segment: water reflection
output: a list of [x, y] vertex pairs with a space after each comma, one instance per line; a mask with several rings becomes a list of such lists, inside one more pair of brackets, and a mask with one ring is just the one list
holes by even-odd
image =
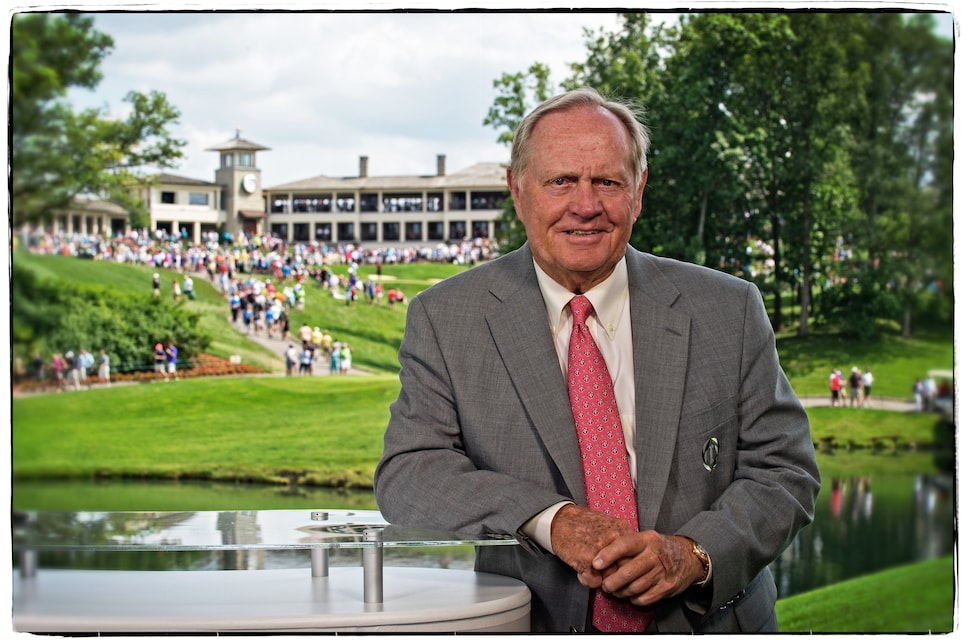
[[953, 480], [949, 475], [917, 476], [894, 477], [847, 477], [829, 480], [820, 494], [814, 523], [801, 531], [792, 544], [772, 565], [781, 598], [894, 566], [951, 554], [954, 542]]
[[[771, 565], [781, 598], [897, 565], [951, 554], [954, 542], [953, 478], [948, 475], [927, 476], [858, 476], [827, 479], [819, 496], [814, 523], [801, 532], [782, 556]], [[128, 498], [150, 499], [109, 509], [124, 510], [148, 507], [169, 512], [183, 507], [175, 500], [211, 493], [198, 509], [210, 510], [227, 508], [310, 509], [339, 508], [365, 510], [377, 508], [370, 492], [354, 492], [349, 496], [334, 496], [332, 491], [307, 489], [281, 498], [273, 488], [201, 484], [196, 489], [182, 481], [176, 484], [127, 482], [108, 484], [78, 483], [19, 483], [14, 486], [14, 508], [38, 507], [37, 499], [54, 497], [116, 499], [121, 492]], [[228, 551], [198, 552], [42, 553], [40, 565], [55, 567], [146, 570], [187, 569], [249, 569], [310, 568], [311, 556], [306, 550]], [[385, 565], [472, 569], [474, 554], [472, 545], [418, 548], [386, 548]], [[269, 538], [272, 527], [259, 520], [258, 510], [221, 512], [217, 527], [223, 544], [246, 543]], [[361, 566], [360, 550], [335, 550], [330, 555], [330, 566]], [[58, 505], [48, 503], [38, 509], [58, 509]]]

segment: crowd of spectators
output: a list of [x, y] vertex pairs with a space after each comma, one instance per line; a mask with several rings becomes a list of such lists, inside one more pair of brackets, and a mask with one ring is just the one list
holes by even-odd
[[277, 272], [281, 278], [300, 272], [313, 272], [322, 267], [335, 265], [362, 264], [383, 265], [422, 262], [473, 264], [493, 258], [496, 253], [489, 240], [478, 238], [455, 243], [398, 248], [377, 246], [367, 247], [352, 243], [290, 242], [270, 234], [237, 234], [234, 238], [226, 234], [206, 233], [200, 243], [194, 243], [183, 237], [170, 235], [161, 229], [152, 234], [143, 230], [115, 236], [72, 234], [51, 234], [41, 230], [31, 231], [23, 230], [20, 235], [20, 245], [31, 253], [79, 256], [121, 263], [137, 264], [180, 271], [214, 272], [222, 262], [231, 272], [250, 273]]
[[[471, 265], [496, 256], [487, 239], [476, 239], [430, 247], [365, 247], [351, 243], [289, 242], [271, 234], [205, 234], [199, 243], [162, 231], [133, 230], [123, 235], [54, 234], [41, 230], [21, 230], [16, 242], [29, 253], [70, 256], [171, 270], [184, 274], [182, 280], [173, 280], [168, 291], [176, 302], [195, 297], [193, 276], [205, 275], [230, 303], [232, 321], [248, 334], [291, 341], [290, 310], [304, 310], [307, 283], [313, 283], [353, 307], [359, 300], [375, 306], [386, 302], [391, 309], [406, 301], [404, 293], [396, 288], [385, 289], [381, 279], [382, 265], [433, 262]], [[47, 360], [35, 355], [29, 370], [19, 358], [14, 366], [14, 378], [51, 379], [51, 385], [59, 390], [100, 382], [110, 385], [110, 358], [103, 350], [96, 363], [99, 376], [86, 358], [78, 360], [71, 351], [52, 353]], [[351, 367], [351, 347], [346, 343], [324, 347], [298, 339], [300, 353], [312, 352], [311, 360], [300, 354], [292, 365], [292, 372], [310, 373], [316, 361], [324, 357], [329, 363], [330, 373], [347, 373]], [[374, 266], [375, 277], [360, 278], [357, 270], [364, 265]], [[159, 274], [153, 274], [153, 295], [160, 297], [163, 292]], [[335, 265], [347, 266], [344, 275], [330, 269]], [[172, 377], [165, 366], [164, 376]]]

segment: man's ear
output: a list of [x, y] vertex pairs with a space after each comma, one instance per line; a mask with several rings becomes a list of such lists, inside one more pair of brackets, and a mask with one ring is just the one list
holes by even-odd
[[512, 169], [508, 166], [506, 170], [506, 180], [513, 202], [515, 211], [518, 219], [520, 219], [519, 200], [519, 187], [518, 178], [513, 173]]
[[636, 208], [637, 215], [635, 218], [639, 215], [642, 209], [642, 202], [643, 194], [647, 181], [648, 175], [648, 171], [646, 168], [641, 176], [635, 197], [637, 205]]

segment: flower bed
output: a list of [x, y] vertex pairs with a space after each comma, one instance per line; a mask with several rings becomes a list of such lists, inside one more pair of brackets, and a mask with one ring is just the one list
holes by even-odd
[[[191, 359], [191, 368], [179, 368], [177, 374], [178, 378], [217, 377], [264, 374], [268, 371], [254, 365], [234, 362], [228, 359], [206, 354], [199, 354]], [[57, 390], [57, 384], [51, 378], [46, 382], [40, 382], [30, 378], [14, 383], [13, 393], [37, 393], [45, 391], [53, 391]], [[132, 382], [147, 382], [162, 379], [162, 375], [151, 370], [123, 373], [111, 373], [111, 383]], [[96, 369], [91, 375], [91, 384], [97, 387]]]

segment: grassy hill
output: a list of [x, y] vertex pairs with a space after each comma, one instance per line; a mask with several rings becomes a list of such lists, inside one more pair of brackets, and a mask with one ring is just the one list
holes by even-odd
[[[393, 311], [384, 300], [381, 306], [369, 305], [362, 298], [351, 306], [309, 280], [306, 284], [307, 294], [304, 311], [290, 311], [291, 327], [295, 331], [303, 324], [328, 329], [335, 339], [349, 342], [354, 347], [353, 364], [362, 369], [378, 373], [396, 373], [398, 369], [397, 353], [404, 326], [405, 305], [397, 305]], [[18, 268], [25, 268], [42, 277], [61, 280], [67, 286], [72, 283], [92, 283], [109, 284], [122, 292], [149, 293], [152, 288], [152, 273], [159, 272], [162, 286], [182, 277], [178, 272], [148, 266], [121, 264], [70, 257], [31, 255], [18, 251], [12, 259]], [[229, 319], [230, 312], [227, 300], [206, 277], [198, 275], [195, 280], [196, 300], [183, 300], [179, 305], [202, 314], [200, 324], [213, 339], [210, 353], [225, 358], [237, 354], [245, 361], [277, 374], [285, 370], [282, 358], [232, 328]], [[434, 283], [467, 268], [448, 264], [383, 265], [382, 280], [386, 289], [394, 287], [403, 291], [408, 299]], [[375, 266], [363, 265], [358, 272], [361, 278], [376, 274]], [[162, 289], [162, 295], [171, 306], [175, 306], [169, 289]], [[334, 266], [332, 271], [345, 275], [347, 266]]]
[[[874, 394], [883, 397], [909, 399], [913, 382], [932, 368], [952, 369], [954, 362], [952, 329], [923, 331], [908, 339], [895, 335], [884, 335], [872, 342], [857, 342], [845, 336], [819, 333], [803, 338], [786, 333], [779, 335], [778, 346], [783, 365], [797, 393], [802, 396], [826, 396], [828, 375], [832, 368], [870, 367], [875, 377]], [[361, 299], [352, 306], [309, 281], [304, 311], [292, 311], [290, 315], [293, 330], [304, 324], [328, 329], [335, 338], [349, 342], [354, 348], [353, 362], [359, 368], [376, 373], [395, 374], [398, 370], [397, 352], [403, 333], [406, 305], [399, 305], [392, 311], [385, 302], [380, 306], [371, 306]], [[201, 314], [200, 324], [213, 339], [209, 352], [225, 358], [238, 354], [243, 361], [275, 373], [285, 371], [281, 357], [237, 332], [228, 322], [229, 311], [227, 301], [204, 276], [195, 280], [198, 299], [180, 304]], [[40, 275], [70, 282], [110, 284], [118, 289], [134, 293], [150, 292], [153, 267], [125, 265], [59, 256], [40, 256], [17, 252], [13, 262]], [[383, 265], [381, 278], [386, 289], [394, 287], [403, 291], [409, 299], [434, 283], [469, 268], [450, 264], [418, 264]], [[160, 270], [162, 286], [180, 277], [175, 271]], [[364, 265], [358, 270], [361, 278], [376, 274], [376, 266]], [[347, 266], [332, 266], [334, 273], [345, 274]]]

